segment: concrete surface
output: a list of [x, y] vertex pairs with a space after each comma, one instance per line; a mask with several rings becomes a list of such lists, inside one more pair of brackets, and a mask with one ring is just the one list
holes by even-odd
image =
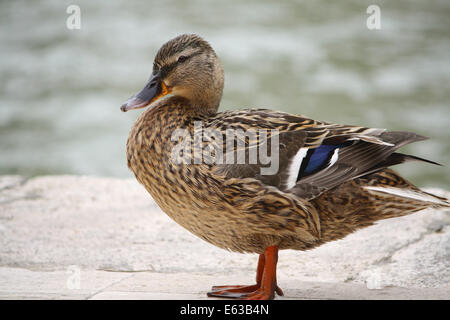
[[[206, 293], [212, 285], [237, 284], [252, 284], [254, 280], [257, 256], [227, 252], [200, 240], [176, 224], [161, 211], [142, 187], [135, 180], [73, 176], [46, 176], [29, 179], [19, 176], [0, 176], [0, 299], [206, 299]], [[344, 239], [307, 252], [289, 250], [280, 252], [278, 268], [278, 283], [285, 293], [284, 299], [450, 299], [450, 212], [429, 210], [404, 217], [381, 221], [376, 225], [357, 232]], [[449, 197], [450, 193], [439, 190], [428, 190]]]

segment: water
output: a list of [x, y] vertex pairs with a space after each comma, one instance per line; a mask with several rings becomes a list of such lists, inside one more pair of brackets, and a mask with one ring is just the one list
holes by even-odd
[[372, 1], [296, 1], [279, 3], [274, 1], [240, 0], [213, 2], [207, 0], [185, 1], [75, 1], [81, 8], [81, 30], [66, 29], [66, 9], [73, 1], [0, 1], [0, 174], [20, 174], [32, 176], [43, 174], [78, 174], [132, 177], [126, 166], [125, 145], [129, 129], [140, 112], [120, 113], [119, 105], [142, 87], [150, 72], [154, 55], [162, 43], [181, 33], [196, 33], [210, 41], [224, 64], [226, 80], [221, 110], [249, 107], [263, 107], [307, 115], [314, 118], [334, 122], [413, 131], [433, 139], [409, 146], [403, 150], [448, 165], [440, 167], [423, 164], [407, 164], [396, 168], [412, 181], [422, 186], [450, 187], [449, 155], [450, 125], [450, 1], [376, 1], [381, 9], [381, 30], [371, 31], [366, 28], [366, 9]]

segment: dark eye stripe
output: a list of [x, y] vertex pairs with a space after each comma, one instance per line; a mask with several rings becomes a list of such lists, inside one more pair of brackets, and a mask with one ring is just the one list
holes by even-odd
[[[181, 55], [179, 56], [177, 62], [175, 63], [181, 63], [186, 61], [197, 55], [201, 54], [203, 51], [204, 50], [199, 50], [194, 52], [189, 55]], [[181, 59], [182, 61], [179, 60]]]
[[[164, 77], [172, 71], [180, 62], [176, 61], [171, 63], [160, 68], [162, 77]], [[187, 58], [182, 62], [185, 62], [193, 57], [202, 53], [203, 53], [203, 50], [199, 50], [195, 52], [188, 56], [183, 56]]]

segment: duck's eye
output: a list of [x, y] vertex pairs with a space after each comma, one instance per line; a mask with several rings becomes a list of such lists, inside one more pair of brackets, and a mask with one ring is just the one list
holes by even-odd
[[188, 57], [183, 55], [181, 56], [179, 56], [177, 62], [180, 63], [181, 63], [187, 60]]

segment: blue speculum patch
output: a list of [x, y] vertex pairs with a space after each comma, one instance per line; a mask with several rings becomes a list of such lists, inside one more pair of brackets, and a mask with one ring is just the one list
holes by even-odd
[[306, 155], [302, 162], [297, 179], [297, 182], [301, 178], [308, 175], [312, 174], [324, 168], [328, 165], [331, 158], [335, 150], [341, 148], [345, 147], [349, 145], [349, 143], [342, 143], [344, 144], [329, 145], [325, 144], [313, 149], [308, 150]]

